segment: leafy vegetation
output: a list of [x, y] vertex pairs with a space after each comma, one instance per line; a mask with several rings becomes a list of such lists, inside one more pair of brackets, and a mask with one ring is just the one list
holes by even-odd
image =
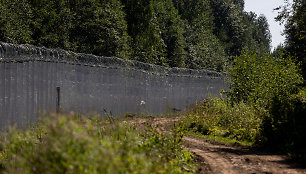
[[285, 1], [285, 5], [276, 8], [276, 10], [279, 10], [279, 15], [275, 19], [281, 23], [285, 23], [285, 29], [284, 33], [286, 37], [285, 43], [284, 45], [284, 49], [287, 55], [292, 56], [294, 57], [294, 61], [298, 64], [299, 62], [302, 72], [302, 74], [304, 78], [305, 81], [306, 77], [306, 57], [305, 59], [306, 51], [306, 33], [305, 35], [306, 29], [306, 12], [305, 14], [306, 8], [306, 2], [302, 0], [294, 0], [291, 4], [289, 1]]
[[235, 58], [232, 66], [229, 70], [229, 85], [230, 89], [226, 92], [227, 98], [215, 98], [198, 105], [187, 113], [187, 115], [183, 120], [183, 125], [186, 130], [205, 135], [211, 135], [231, 138], [240, 141], [246, 141], [252, 144], [264, 146], [290, 153], [294, 156], [300, 158], [305, 159], [306, 155], [305, 147], [303, 141], [306, 137], [306, 131], [304, 126], [306, 122], [305, 111], [306, 111], [305, 92], [305, 88], [301, 87], [303, 80], [297, 67], [292, 60], [285, 57], [280, 57], [276, 58], [268, 54], [258, 54], [250, 52], [243, 52], [241, 56]]
[[30, 25], [32, 22], [33, 14], [32, 9], [30, 5], [27, 1], [28, 0], [1, 0], [0, 3], [0, 40], [3, 41], [15, 43], [33, 43], [31, 27]]
[[[306, 138], [306, 127], [305, 50], [305, 13], [306, 2], [302, 0], [293, 0], [292, 5], [285, 0], [286, 4], [276, 9], [280, 10], [277, 20], [286, 24], [285, 28], [286, 43], [275, 50], [273, 54], [269, 54], [271, 38], [266, 16], [244, 11], [244, 0], [90, 0], [0, 0], [0, 41], [16, 43], [26, 43], [105, 56], [116, 56], [171, 67], [202, 68], [220, 71], [228, 70], [230, 88], [225, 98], [211, 99], [197, 105], [186, 114], [182, 121], [183, 128], [195, 134], [223, 137], [239, 142], [269, 146], [290, 153], [296, 157], [306, 159], [306, 150], [303, 142]], [[9, 135], [2, 137], [0, 166], [3, 172], [16, 173], [21, 170], [30, 173], [108, 173], [128, 171], [138, 173], [169, 173], [193, 172], [194, 168], [191, 162], [191, 155], [179, 146], [180, 137], [162, 135], [151, 129], [142, 132], [127, 124], [108, 123], [98, 120], [64, 117], [44, 120], [39, 127], [25, 131], [10, 130]]]
[[78, 52], [107, 56], [117, 56], [123, 58], [128, 58], [130, 54], [130, 50], [129, 45], [130, 39], [127, 33], [127, 24], [125, 20], [125, 15], [122, 4], [119, 0], [103, 1], [93, 0], [78, 1], [54, 0], [50, 1], [44, 0], [40, 1], [34, 0], [24, 0], [20, 1], [14, 0], [0, 0], [0, 41], [16, 43], [26, 43], [53, 48], [60, 48]]
[[244, 102], [249, 103], [259, 108], [269, 109], [275, 97], [279, 98], [281, 100], [286, 100], [290, 95], [298, 93], [298, 85], [302, 83], [302, 78], [298, 71], [297, 67], [290, 58], [286, 58], [282, 57], [276, 58], [269, 54], [260, 54], [260, 55], [250, 51], [244, 53], [233, 61], [233, 66], [229, 70], [229, 84], [230, 90], [228, 94], [232, 101], [239, 102]]
[[62, 0], [24, 0], [20, 1], [14, 0], [0, 0], [0, 40], [19, 44], [26, 43], [53, 48], [62, 48], [68, 50], [104, 56], [113, 56], [166, 66], [223, 71], [230, 62], [233, 56], [240, 55], [242, 48], [257, 48], [256, 52], [269, 52], [271, 39], [267, 21], [263, 15], [258, 17], [253, 13], [244, 12], [244, 1], [230, 0], [165, 0]]
[[279, 148], [288, 151], [298, 151], [302, 145], [300, 139], [305, 139], [305, 129], [299, 126], [305, 124], [305, 116], [303, 116], [303, 112], [305, 112], [305, 104], [300, 94], [304, 89], [299, 86], [304, 82], [297, 67], [289, 57], [281, 57], [275, 58], [270, 55], [257, 55], [253, 53], [246, 53], [234, 61], [233, 69], [232, 67], [229, 72], [230, 76], [230, 85], [229, 100], [235, 103], [239, 102], [243, 102], [255, 108], [256, 110], [264, 113], [262, 118], [261, 133], [263, 134], [258, 137], [261, 142], [276, 149]]
[[231, 105], [228, 100], [215, 98], [208, 100], [203, 103], [198, 103], [194, 108], [190, 110], [182, 120], [183, 128], [194, 133], [199, 133], [203, 135], [213, 135], [211, 136], [230, 138], [238, 142], [244, 141], [252, 144], [255, 142], [257, 137], [260, 133], [261, 118], [253, 107], [247, 105], [242, 102], [238, 104]]
[[7, 135], [1, 137], [0, 166], [0, 173], [33, 173], [195, 173], [195, 164], [193, 163], [192, 154], [181, 147], [180, 142], [182, 137], [174, 135], [167, 135], [159, 133], [151, 127], [146, 127], [145, 130], [140, 130], [128, 121], [104, 120], [93, 117], [87, 118], [85, 116], [71, 115], [57, 115], [59, 116], [48, 117], [38, 124], [38, 126], [24, 131], [11, 129]]

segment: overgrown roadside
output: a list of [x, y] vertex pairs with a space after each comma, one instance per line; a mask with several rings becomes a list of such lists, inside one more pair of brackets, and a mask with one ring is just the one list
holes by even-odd
[[[20, 171], [27, 171], [24, 173], [38, 173], [47, 171], [50, 173], [90, 173], [94, 172], [99, 173], [119, 173], [123, 172], [134, 173], [195, 173], [194, 167], [197, 163], [198, 168], [196, 172], [200, 174], [229, 173], [281, 173], [298, 174], [306, 173], [306, 168], [293, 161], [290, 157], [284, 155], [269, 153], [257, 150], [249, 146], [245, 146], [238, 144], [226, 145], [219, 142], [209, 141], [197, 136], [185, 135], [186, 131], [182, 130], [182, 116], [166, 117], [139, 117], [123, 119], [103, 119], [72, 117], [68, 115], [54, 118], [35, 128], [24, 132], [12, 131], [9, 136], [2, 137], [0, 142], [2, 150], [0, 154], [1, 158], [0, 173], [20, 173]], [[193, 162], [189, 152], [193, 153], [194, 160]]]
[[105, 119], [99, 117], [80, 115], [58, 114], [51, 114], [35, 125], [26, 129], [10, 129], [7, 133], [3, 132], [0, 135], [0, 173], [6, 173], [10, 174], [19, 173], [31, 174], [40, 173], [56, 173], [60, 174], [69, 173], [79, 173], [98, 174], [107, 173], [111, 174], [128, 173], [171, 173], [175, 174], [184, 173], [195, 173], [196, 167], [191, 153], [181, 147], [181, 143], [182, 137], [163, 133], [155, 129], [153, 125], [147, 124], [143, 126], [140, 124], [133, 124], [129, 118], [123, 119], [120, 118], [116, 119], [111, 118]]
[[[249, 146], [245, 146], [237, 144], [227, 145], [220, 143], [212, 141], [205, 140], [201, 138], [194, 136], [186, 135], [183, 139], [183, 144], [186, 150], [192, 152], [195, 156], [195, 161], [199, 164], [198, 173], [201, 174], [206, 174], [223, 173], [227, 174], [246, 173], [269, 173], [286, 174], [284, 173], [293, 174], [301, 174], [306, 173], [306, 167], [298, 163], [287, 156], [275, 153], [270, 153], [263, 151], [257, 150]], [[134, 121], [142, 124], [146, 124], [147, 122], [152, 123], [152, 127], [153, 126], [159, 130], [167, 133], [175, 125], [177, 125], [180, 119], [179, 117], [173, 117], [165, 118], [161, 118], [141, 119]]]

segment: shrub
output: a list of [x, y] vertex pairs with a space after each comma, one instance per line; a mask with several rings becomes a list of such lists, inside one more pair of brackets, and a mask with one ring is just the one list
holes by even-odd
[[4, 139], [2, 143], [3, 150], [1, 153], [1, 164], [3, 168], [3, 173], [101, 173], [193, 173], [195, 168], [192, 162], [192, 155], [186, 151], [175, 141], [175, 137], [168, 135], [163, 135], [158, 133], [153, 129], [149, 132], [140, 132], [135, 127], [123, 122], [109, 123], [104, 120], [75, 117], [60, 116], [50, 119], [44, 120], [40, 126], [31, 130], [19, 131], [12, 129]]
[[282, 150], [288, 152], [294, 156], [305, 161], [306, 161], [306, 150], [304, 141], [306, 138], [306, 126], [305, 128], [306, 120], [306, 115], [305, 117], [306, 109], [305, 92], [306, 87], [296, 95], [291, 95], [288, 99], [284, 100], [280, 100], [279, 98], [274, 98], [270, 111], [271, 117], [266, 117], [263, 123], [263, 135], [265, 139], [264, 143], [270, 147], [274, 149]]
[[239, 141], [255, 142], [256, 138], [260, 132], [261, 119], [260, 114], [254, 107], [247, 105], [242, 102], [232, 105], [228, 100], [224, 99], [217, 98], [213, 98], [201, 103], [197, 104], [187, 115], [183, 121], [185, 129], [200, 133], [204, 135], [211, 135], [229, 137]]
[[291, 59], [282, 57], [276, 58], [269, 54], [260, 55], [253, 52], [245, 52], [240, 56], [235, 59], [232, 66], [229, 70], [229, 89], [226, 99], [211, 99], [196, 107], [187, 114], [187, 118], [184, 122], [187, 129], [205, 134], [226, 136], [240, 140], [246, 140], [271, 147], [285, 152], [289, 152], [298, 157], [306, 157], [305, 148], [302, 142], [306, 137], [306, 133], [305, 126], [306, 122], [305, 87], [302, 91], [300, 85], [303, 81], [298, 69]]
[[298, 71], [297, 67], [290, 58], [284, 58], [280, 56], [280, 58], [274, 58], [271, 54], [266, 54], [260, 55], [250, 51], [248, 52], [243, 52], [242, 55], [236, 58], [235, 59], [232, 66], [229, 70], [229, 85], [230, 89], [229, 94], [230, 99], [234, 102], [239, 102], [241, 101], [249, 103], [258, 108], [263, 107], [268, 109], [271, 106], [274, 99], [277, 98], [281, 100], [285, 100], [292, 94], [296, 94], [298, 91], [298, 85], [302, 83], [302, 78]]
[[232, 67], [229, 71], [229, 84], [230, 88], [229, 95], [229, 100], [233, 103], [243, 102], [257, 110], [262, 110], [264, 113], [261, 136], [258, 142], [276, 149], [292, 153], [297, 157], [306, 157], [305, 148], [302, 141], [306, 136], [306, 132], [304, 126], [306, 122], [305, 113], [306, 113], [305, 98], [305, 90], [300, 87], [303, 81], [301, 76], [297, 67], [290, 58], [284, 58], [280, 56], [276, 59], [269, 54], [259, 55], [252, 52], [245, 52], [240, 56], [235, 59]]

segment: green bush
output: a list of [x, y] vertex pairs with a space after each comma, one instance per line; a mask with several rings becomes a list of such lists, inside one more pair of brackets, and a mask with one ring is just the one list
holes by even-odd
[[274, 58], [271, 54], [266, 54], [260, 55], [250, 51], [248, 52], [243, 52], [241, 56], [237, 57], [234, 61], [232, 66], [229, 70], [229, 85], [230, 89], [229, 94], [230, 99], [234, 102], [238, 102], [242, 101], [253, 105], [258, 108], [262, 107], [268, 110], [271, 105], [274, 99], [277, 98], [281, 100], [286, 100], [289, 96], [298, 92], [298, 85], [302, 83], [302, 78], [298, 71], [297, 66], [293, 63], [291, 59], [282, 57], [278, 58]]
[[206, 135], [213, 135], [229, 137], [238, 140], [246, 140], [257, 144], [266, 146], [289, 153], [299, 158], [306, 158], [306, 148], [303, 142], [306, 138], [306, 131], [305, 127], [306, 121], [306, 90], [301, 88], [301, 84], [303, 80], [296, 65], [290, 59], [281, 57], [275, 58], [268, 54], [259, 55], [253, 52], [243, 52], [241, 56], [236, 57], [229, 71], [229, 89], [226, 99], [218, 99], [220, 98], [211, 99], [197, 106], [189, 112], [184, 120], [185, 128]]
[[108, 123], [104, 120], [83, 118], [78, 117], [59, 116], [51, 119], [47, 119], [42, 122], [40, 126], [31, 130], [19, 131], [13, 129], [9, 131], [8, 135], [4, 136], [0, 142], [3, 149], [0, 158], [3, 173], [96, 173], [193, 173], [195, 169], [192, 159], [192, 154], [184, 150], [177, 142], [174, 136], [160, 134], [153, 130], [141, 132], [126, 122], [116, 122]]
[[279, 98], [274, 98], [270, 111], [271, 117], [265, 117], [263, 128], [264, 143], [270, 147], [274, 149], [282, 150], [288, 152], [294, 156], [305, 161], [306, 161], [306, 150], [304, 141], [306, 138], [306, 126], [305, 128], [306, 120], [306, 115], [305, 117], [306, 109], [306, 105], [305, 96], [306, 87], [296, 95], [291, 95], [288, 99], [284, 100], [280, 100]]
[[242, 102], [232, 105], [227, 99], [214, 98], [199, 104], [191, 110], [183, 120], [184, 125], [186, 130], [190, 130], [194, 132], [198, 132], [204, 135], [210, 135], [227, 137], [232, 138], [238, 141], [246, 141], [251, 143], [255, 142], [257, 137], [260, 132], [261, 120], [261, 116], [260, 112], [253, 107], [246, 104]]
[[281, 56], [274, 58], [271, 54], [259, 55], [252, 52], [244, 52], [241, 56], [236, 58], [232, 67], [229, 71], [229, 84], [230, 88], [229, 95], [229, 99], [235, 106], [235, 103], [243, 102], [252, 107], [263, 112], [261, 131], [261, 135], [258, 139], [258, 142], [264, 145], [269, 146], [282, 151], [291, 153], [297, 157], [306, 157], [306, 148], [302, 142], [306, 137], [306, 132], [305, 127], [306, 121], [305, 112], [306, 114], [305, 90], [300, 87], [303, 81], [301, 76], [297, 67], [290, 58], [284, 58]]

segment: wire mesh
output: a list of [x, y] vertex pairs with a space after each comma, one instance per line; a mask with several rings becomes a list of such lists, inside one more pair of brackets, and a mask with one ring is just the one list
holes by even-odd
[[45, 113], [56, 111], [56, 87], [60, 87], [60, 105], [61, 109], [68, 112], [72, 111], [81, 114], [96, 113], [102, 116], [105, 115], [105, 111], [110, 112], [115, 116], [127, 113], [137, 113], [160, 114], [172, 110], [178, 111], [184, 109], [195, 102], [208, 97], [208, 92], [213, 96], [218, 96], [221, 89], [227, 88], [225, 82], [225, 75], [221, 73], [204, 70], [197, 70], [177, 68], [171, 68], [148, 64], [140, 62], [120, 59], [115, 57], [101, 57], [92, 55], [75, 53], [59, 49], [50, 49], [28, 45], [18, 45], [0, 42], [0, 129], [5, 129], [10, 125], [24, 126], [35, 122], [39, 116]]

